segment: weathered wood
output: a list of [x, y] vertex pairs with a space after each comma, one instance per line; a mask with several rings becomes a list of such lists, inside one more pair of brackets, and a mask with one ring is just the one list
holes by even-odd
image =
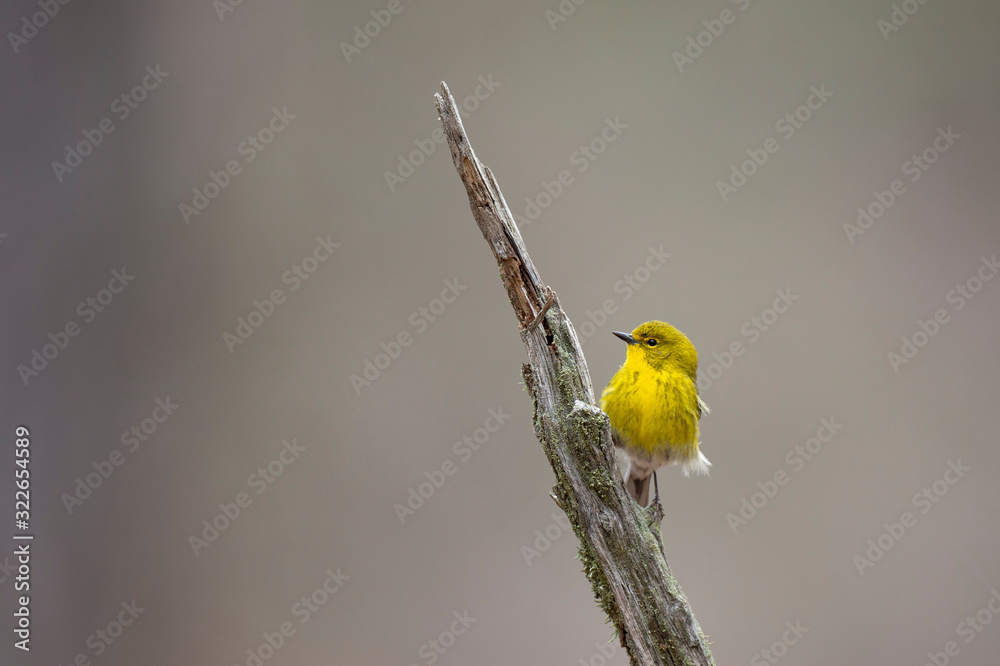
[[658, 521], [654, 521], [626, 494], [614, 456], [607, 416], [597, 407], [588, 369], [574, 327], [559, 304], [554, 292], [542, 283], [492, 172], [476, 158], [447, 85], [443, 81], [436, 102], [455, 166], [468, 193], [472, 214], [495, 256], [502, 280], [516, 315], [529, 362], [522, 366], [522, 376], [534, 403], [533, 427], [557, 478], [552, 496], [566, 513], [580, 541], [579, 557], [597, 600], [616, 629], [634, 665], [715, 666], [706, 641], [686, 599], [663, 556]]

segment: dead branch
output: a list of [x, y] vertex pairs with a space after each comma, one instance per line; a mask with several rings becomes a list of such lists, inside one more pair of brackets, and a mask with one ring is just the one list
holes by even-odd
[[634, 665], [715, 666], [706, 641], [686, 599], [661, 552], [659, 528], [626, 493], [616, 465], [607, 417], [597, 406], [586, 362], [574, 329], [553, 291], [542, 283], [492, 172], [476, 158], [447, 85], [442, 82], [440, 93], [434, 96], [455, 165], [465, 186], [475, 220], [493, 252], [517, 320], [529, 363], [522, 365], [522, 376], [535, 404], [532, 424], [557, 478], [552, 494], [569, 518], [580, 541], [580, 558], [597, 600], [618, 631]]

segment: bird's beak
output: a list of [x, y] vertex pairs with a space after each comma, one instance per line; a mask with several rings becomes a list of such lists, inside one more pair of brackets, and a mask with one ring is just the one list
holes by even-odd
[[618, 331], [613, 331], [613, 334], [618, 337], [624, 341], [628, 344], [636, 344], [637, 340], [627, 333]]

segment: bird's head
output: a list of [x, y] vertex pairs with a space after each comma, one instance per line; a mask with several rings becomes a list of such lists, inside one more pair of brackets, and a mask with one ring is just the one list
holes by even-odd
[[697, 351], [689, 339], [674, 327], [664, 322], [654, 320], [642, 324], [633, 330], [630, 334], [618, 331], [612, 332], [627, 343], [627, 363], [635, 362], [646, 363], [658, 371], [672, 366], [690, 376], [693, 381], [696, 377], [697, 365]]

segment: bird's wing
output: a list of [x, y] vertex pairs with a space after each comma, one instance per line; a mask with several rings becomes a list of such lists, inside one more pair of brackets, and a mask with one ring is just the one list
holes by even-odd
[[697, 395], [697, 414], [700, 421], [702, 413], [710, 413], [710, 409], [706, 403], [700, 398], [700, 395]]
[[701, 398], [697, 383], [696, 378], [692, 376], [690, 378], [694, 386], [697, 400], [696, 409], [696, 414], [699, 420], [701, 419], [702, 413], [710, 413], [710, 409], [706, 403]]

